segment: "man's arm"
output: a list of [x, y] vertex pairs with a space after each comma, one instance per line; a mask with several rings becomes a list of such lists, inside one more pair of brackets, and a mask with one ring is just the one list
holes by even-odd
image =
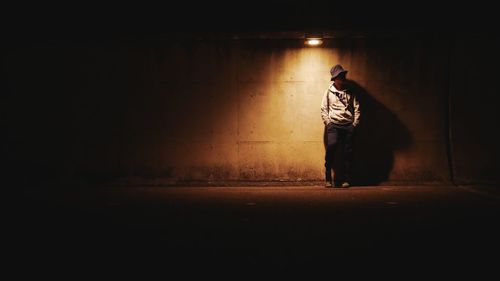
[[354, 115], [353, 126], [357, 126], [359, 124], [360, 120], [360, 105], [358, 100], [356, 96], [355, 94], [353, 102], [354, 110]]
[[328, 102], [327, 98], [329, 93], [328, 89], [326, 90], [321, 103], [321, 114], [323, 122], [326, 125], [331, 122], [329, 116]]

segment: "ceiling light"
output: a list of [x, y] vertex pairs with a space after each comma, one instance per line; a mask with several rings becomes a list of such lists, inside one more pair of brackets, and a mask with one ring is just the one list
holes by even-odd
[[323, 42], [321, 38], [307, 38], [305, 43], [310, 46], [317, 46], [322, 44]]
[[322, 44], [323, 43], [322, 38], [323, 40], [323, 34], [319, 32], [306, 32], [305, 37], [305, 44], [311, 46], [318, 46]]

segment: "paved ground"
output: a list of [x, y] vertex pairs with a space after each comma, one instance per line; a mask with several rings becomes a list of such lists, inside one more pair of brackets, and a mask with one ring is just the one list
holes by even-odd
[[380, 271], [404, 268], [414, 273], [439, 270], [443, 274], [474, 268], [477, 278], [483, 273], [495, 272], [498, 266], [499, 244], [500, 186], [473, 186], [461, 187], [432, 185], [428, 186], [402, 186], [354, 187], [347, 189], [327, 189], [321, 186], [265, 187], [89, 187], [54, 189], [26, 189], [23, 198], [17, 247], [18, 261], [37, 272], [53, 273], [70, 268], [74, 274], [102, 269], [124, 273], [133, 268], [146, 265], [151, 270], [182, 270], [190, 274], [211, 272], [217, 274], [237, 269], [241, 275], [259, 272], [264, 269], [292, 271], [296, 268], [332, 271], [351, 266], [362, 272], [369, 269]]

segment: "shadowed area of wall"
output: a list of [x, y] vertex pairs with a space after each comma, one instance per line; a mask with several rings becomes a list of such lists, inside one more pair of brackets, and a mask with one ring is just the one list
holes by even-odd
[[465, 33], [462, 37], [456, 39], [451, 49], [452, 53], [452, 70], [450, 74], [451, 94], [450, 103], [451, 113], [450, 117], [451, 129], [450, 135], [452, 140], [453, 169], [458, 183], [468, 183], [479, 182], [483, 183], [500, 182], [500, 171], [499, 167], [500, 151], [498, 147], [500, 140], [497, 130], [500, 117], [498, 106], [500, 99], [500, 91], [498, 85], [498, 67], [500, 63], [500, 36], [496, 36]]
[[[8, 137], [4, 148], [14, 176], [37, 180], [41, 178], [95, 181], [118, 181], [167, 184], [185, 181], [322, 181], [324, 160], [323, 127], [320, 115], [320, 101], [330, 82], [329, 69], [339, 62], [349, 71], [348, 77], [360, 98], [362, 114], [361, 123], [356, 133], [354, 159], [354, 173], [356, 184], [369, 185], [390, 182], [419, 182], [450, 181], [447, 147], [447, 124], [450, 65], [450, 40], [436, 36], [388, 36], [376, 37], [327, 39], [320, 48], [305, 48], [301, 39], [186, 39], [107, 42], [61, 43], [10, 49], [4, 56], [4, 66], [8, 73], [4, 86], [7, 91]], [[461, 162], [479, 169], [468, 178], [481, 178], [482, 167], [467, 161], [471, 157], [459, 147], [468, 144], [460, 141], [454, 145], [458, 174], [462, 170]], [[459, 110], [467, 103], [459, 98], [453, 102], [455, 119], [467, 116]], [[494, 174], [495, 160], [491, 158], [489, 174]], [[457, 51], [465, 52], [471, 47], [463, 43]], [[488, 138], [483, 136], [487, 149], [493, 148]], [[454, 122], [453, 131], [460, 131]]]

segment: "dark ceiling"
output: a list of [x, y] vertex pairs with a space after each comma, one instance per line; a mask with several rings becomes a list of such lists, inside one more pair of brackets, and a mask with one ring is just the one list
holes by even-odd
[[376, 1], [366, 3], [342, 1], [308, 1], [296, 2], [271, 1], [235, 1], [227, 3], [206, 2], [202, 3], [184, 2], [168, 2], [154, 6], [118, 3], [114, 4], [51, 4], [44, 3], [28, 7], [11, 7], [2, 19], [6, 36], [13, 39], [46, 38], [64, 39], [77, 38], [84, 39], [153, 36], [161, 36], [176, 32], [186, 33], [215, 32], [246, 32], [328, 30], [370, 30], [374, 29], [407, 31], [414, 30], [431, 31], [496, 30], [496, 20], [495, 9], [489, 9], [485, 6], [469, 5], [438, 6], [433, 2], [405, 2], [387, 3]]

